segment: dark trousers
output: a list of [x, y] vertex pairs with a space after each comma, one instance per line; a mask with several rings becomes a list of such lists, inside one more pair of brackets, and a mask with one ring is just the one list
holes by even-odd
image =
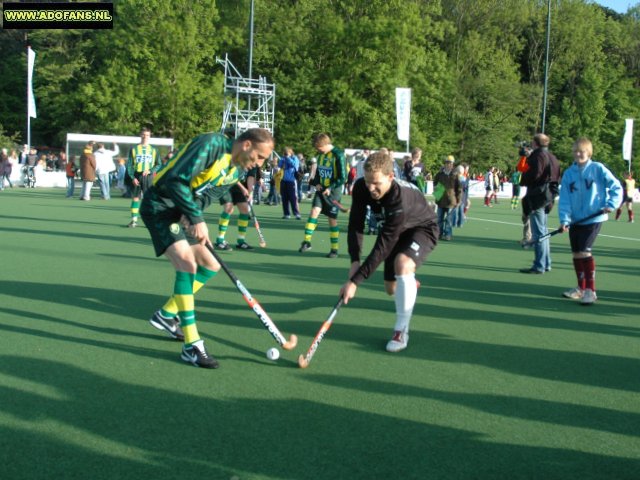
[[285, 216], [290, 216], [290, 208], [294, 216], [299, 216], [298, 202], [297, 195], [296, 182], [285, 182], [284, 179], [281, 183], [281, 193], [283, 208], [283, 212]]

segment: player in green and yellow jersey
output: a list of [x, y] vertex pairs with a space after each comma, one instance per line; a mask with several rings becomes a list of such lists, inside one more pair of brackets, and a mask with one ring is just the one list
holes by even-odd
[[339, 229], [337, 219], [339, 208], [333, 201], [340, 202], [342, 190], [347, 178], [347, 167], [344, 152], [333, 145], [330, 136], [324, 133], [315, 136], [313, 142], [314, 147], [318, 152], [316, 173], [309, 183], [316, 191], [312, 203], [312, 208], [305, 226], [305, 237], [298, 252], [302, 253], [311, 249], [311, 238], [317, 226], [317, 220], [320, 213], [328, 217], [331, 249], [327, 257], [334, 258], [338, 256], [339, 240]]
[[151, 130], [145, 127], [140, 131], [141, 143], [130, 150], [127, 162], [125, 180], [131, 188], [131, 194], [132, 198], [131, 207], [131, 222], [126, 226], [133, 228], [137, 226], [138, 215], [140, 204], [141, 193], [144, 193], [150, 185], [153, 178], [152, 171], [155, 166], [159, 164], [159, 158], [157, 150], [150, 144]]
[[170, 160], [160, 169], [142, 201], [140, 211], [141, 216], [150, 233], [157, 257], [164, 254], [170, 261], [176, 272], [173, 295], [159, 311], [155, 312], [150, 321], [153, 326], [166, 332], [175, 339], [184, 340], [181, 359], [194, 365], [207, 368], [218, 368], [218, 362], [208, 354], [196, 327], [194, 295], [205, 283], [219, 271], [220, 266], [206, 246], [211, 243], [207, 226], [203, 218], [203, 209], [218, 199], [242, 178], [246, 170], [262, 165], [272, 152], [274, 144], [273, 138], [267, 130], [255, 128], [246, 131], [233, 141], [221, 134], [209, 133], [199, 135], [180, 148]]
[[256, 180], [260, 174], [260, 167], [254, 167], [248, 171], [244, 179], [233, 186], [219, 201], [223, 208], [219, 218], [218, 233], [215, 242], [215, 248], [219, 250], [231, 251], [232, 247], [226, 242], [225, 237], [230, 222], [230, 218], [236, 205], [238, 207], [239, 213], [237, 224], [238, 232], [236, 247], [239, 250], [253, 250], [252, 246], [246, 242], [246, 235], [250, 217], [250, 205], [253, 201], [253, 192]]
[[615, 220], [618, 221], [622, 213], [623, 207], [626, 206], [628, 213], [628, 220], [630, 223], [634, 223], [633, 200], [634, 196], [636, 192], [636, 183], [631, 172], [629, 172], [624, 180], [623, 185], [623, 200], [616, 212]]

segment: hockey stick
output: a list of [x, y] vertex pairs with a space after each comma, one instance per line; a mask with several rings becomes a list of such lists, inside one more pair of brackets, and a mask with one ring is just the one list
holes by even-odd
[[251, 216], [253, 217], [254, 225], [257, 231], [259, 238], [259, 245], [261, 248], [265, 248], [267, 244], [264, 236], [260, 227], [259, 221], [258, 220], [256, 216], [251, 203], [248, 203]]
[[342, 205], [340, 202], [329, 195], [325, 195], [324, 193], [320, 192], [318, 192], [321, 197], [321, 199], [331, 206], [334, 206], [338, 208], [341, 212], [346, 213], [350, 212], [350, 209]]
[[[536, 240], [532, 240], [528, 242], [522, 244], [522, 248], [527, 249], [534, 245], [538, 244], [551, 237], [563, 232], [562, 228], [558, 228], [540, 237]], [[580, 224], [586, 221], [601, 215], [605, 213], [604, 209], [601, 209], [596, 212], [581, 219], [575, 221], [568, 225], [569, 228]]]
[[278, 343], [286, 350], [291, 350], [296, 347], [298, 339], [296, 335], [292, 334], [287, 340], [256, 299], [255, 299], [227, 265], [223, 261], [215, 251], [211, 244], [207, 242], [206, 246], [215, 259], [220, 265], [242, 295], [244, 299], [258, 317], [264, 326]]
[[328, 318], [322, 324], [306, 354], [307, 355], [299, 355], [298, 364], [300, 368], [307, 368], [322, 340], [332, 324], [333, 320], [343, 303], [342, 296], [335, 305]]

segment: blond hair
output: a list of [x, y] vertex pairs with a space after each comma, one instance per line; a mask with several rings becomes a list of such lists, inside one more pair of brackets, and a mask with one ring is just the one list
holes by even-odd
[[591, 140], [585, 137], [581, 137], [574, 142], [572, 149], [574, 153], [579, 150], [583, 150], [588, 152], [590, 158], [593, 153], [593, 146]]

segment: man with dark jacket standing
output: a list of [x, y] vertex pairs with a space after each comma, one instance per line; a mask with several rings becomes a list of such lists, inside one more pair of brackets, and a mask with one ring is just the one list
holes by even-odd
[[529, 168], [522, 176], [520, 185], [528, 188], [522, 202], [523, 213], [530, 219], [532, 240], [534, 244], [535, 254], [533, 264], [530, 268], [521, 269], [521, 273], [540, 274], [551, 270], [550, 246], [548, 238], [539, 243], [536, 241], [547, 233], [547, 226], [548, 214], [558, 193], [558, 185], [560, 178], [560, 168], [558, 160], [549, 150], [550, 138], [542, 132], [534, 136], [532, 145], [534, 149], [527, 161]]
[[[462, 197], [462, 187], [459, 181], [458, 175], [454, 173], [453, 169], [454, 163], [454, 157], [450, 154], [445, 160], [443, 168], [436, 175], [434, 179], [434, 194], [438, 208], [437, 215], [440, 232], [440, 239], [447, 241], [452, 241], [452, 211], [460, 204]], [[442, 186], [438, 187], [439, 183]]]

